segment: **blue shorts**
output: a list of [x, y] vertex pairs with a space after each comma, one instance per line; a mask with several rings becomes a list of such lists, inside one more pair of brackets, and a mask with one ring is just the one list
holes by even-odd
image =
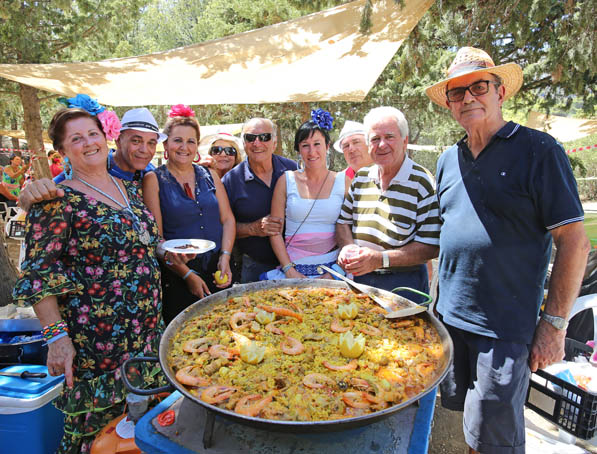
[[525, 454], [525, 435], [524, 408], [530, 373], [528, 362], [530, 347], [525, 344], [491, 338], [464, 331], [446, 324], [449, 333], [454, 343], [454, 361], [440, 386], [442, 406], [451, 410], [464, 411], [463, 425], [465, 440], [470, 447], [484, 454]]

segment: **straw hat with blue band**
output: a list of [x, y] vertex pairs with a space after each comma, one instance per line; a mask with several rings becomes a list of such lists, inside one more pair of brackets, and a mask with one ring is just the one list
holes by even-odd
[[496, 66], [490, 56], [483, 50], [471, 47], [463, 47], [458, 50], [455, 58], [447, 71], [447, 78], [425, 89], [427, 95], [433, 102], [442, 107], [448, 108], [446, 94], [447, 84], [452, 80], [461, 76], [479, 72], [495, 74], [501, 78], [505, 89], [504, 101], [516, 94], [522, 85], [523, 79], [522, 69], [518, 64], [510, 63]]

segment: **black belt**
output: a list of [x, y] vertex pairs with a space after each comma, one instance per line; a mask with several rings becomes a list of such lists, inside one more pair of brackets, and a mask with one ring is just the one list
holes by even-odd
[[421, 265], [413, 265], [415, 266], [400, 267], [396, 267], [380, 268], [371, 272], [374, 274], [384, 275], [389, 274], [396, 274], [416, 271], [420, 271]]

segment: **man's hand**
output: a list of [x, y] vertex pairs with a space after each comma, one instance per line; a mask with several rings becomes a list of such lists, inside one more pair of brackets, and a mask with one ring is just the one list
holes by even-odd
[[263, 237], [276, 235], [282, 233], [283, 219], [274, 217], [268, 215], [258, 220], [253, 223], [254, 236], [259, 236]]
[[359, 247], [356, 254], [346, 253], [344, 253], [342, 258], [343, 268], [347, 273], [351, 273], [355, 276], [359, 276], [364, 275], [382, 267], [382, 255], [381, 251], [377, 251], [366, 247]]
[[563, 359], [565, 353], [564, 349], [566, 330], [558, 330], [545, 321], [541, 319], [537, 326], [531, 348], [529, 360], [529, 365], [532, 372], [534, 372], [538, 369], [542, 369], [550, 365]]
[[38, 180], [32, 182], [23, 189], [19, 196], [18, 205], [25, 211], [29, 211], [32, 204], [40, 202], [44, 200], [50, 200], [64, 196], [64, 190], [57, 187], [55, 183], [51, 180], [46, 178]]

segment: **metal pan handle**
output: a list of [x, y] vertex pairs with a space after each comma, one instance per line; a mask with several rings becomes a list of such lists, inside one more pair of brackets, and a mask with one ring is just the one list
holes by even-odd
[[426, 298], [426, 301], [418, 304], [421, 306], [428, 306], [432, 301], [433, 300], [431, 296], [426, 293], [423, 292], [409, 287], [397, 287], [392, 290], [392, 294], [401, 291], [409, 291], [413, 293], [417, 294]]
[[127, 360], [122, 364], [121, 369], [121, 377], [123, 381], [126, 388], [132, 393], [138, 395], [144, 396], [148, 396], [165, 392], [172, 392], [176, 389], [172, 385], [168, 385], [163, 387], [151, 389], [140, 389], [133, 386], [129, 381], [126, 375], [126, 372], [129, 366], [134, 363], [155, 362], [159, 362], [159, 359], [156, 357], [134, 357]]

